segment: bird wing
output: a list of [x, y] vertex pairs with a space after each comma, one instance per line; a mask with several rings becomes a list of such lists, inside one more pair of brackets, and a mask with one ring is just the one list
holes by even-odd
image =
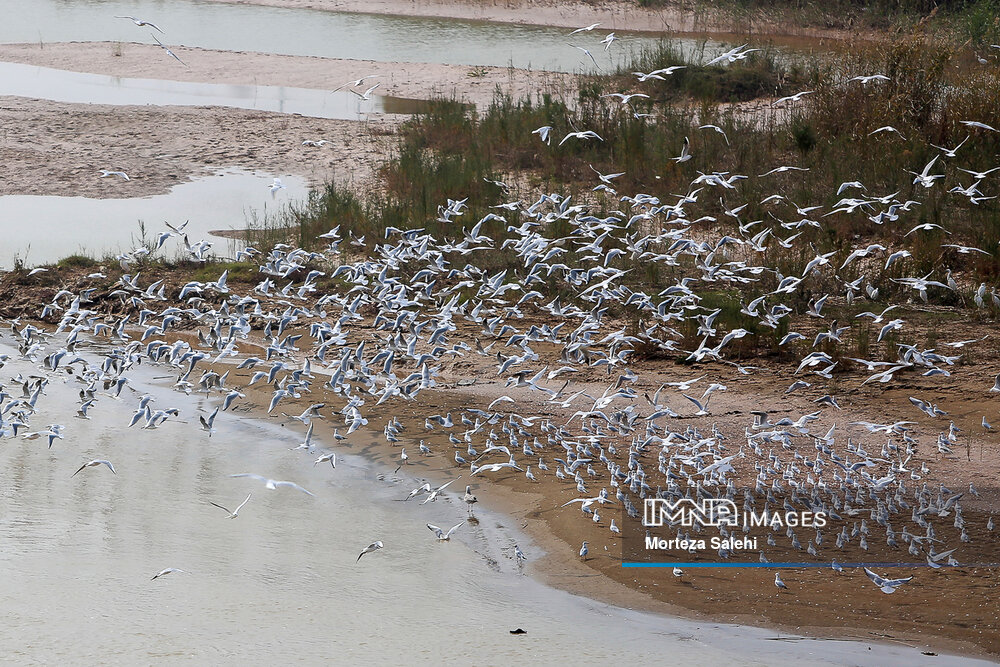
[[274, 481], [274, 486], [283, 486], [293, 488], [302, 491], [308, 495], [313, 496], [315, 495], [294, 482], [286, 481]]
[[[231, 515], [235, 513], [234, 512], [223, 506], [214, 502], [210, 501], [209, 501], [211, 505], [212, 505], [221, 509], [222, 509]], [[242, 505], [239, 506], [242, 507]]]
[[234, 513], [238, 513], [247, 503], [250, 499], [252, 494], [248, 493], [248, 495], [244, 501], [239, 505]]

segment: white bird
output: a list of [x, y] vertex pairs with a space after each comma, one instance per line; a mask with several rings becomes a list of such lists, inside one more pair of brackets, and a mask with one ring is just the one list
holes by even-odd
[[111, 176], [116, 176], [120, 178], [125, 181], [129, 181], [130, 179], [126, 172], [117, 170], [110, 170], [100, 169], [101, 174], [99, 178], [103, 178]]
[[963, 120], [959, 122], [969, 127], [983, 129], [996, 132], [999, 130], [991, 126], [981, 122], [975, 121], [971, 121]]
[[370, 87], [362, 93], [351, 90], [351, 92], [358, 96], [361, 100], [365, 101], [369, 101], [371, 98], [371, 93], [381, 85], [381, 83], [377, 83]]
[[698, 127], [698, 129], [711, 129], [723, 135], [727, 145], [731, 145], [724, 130], [720, 127], [716, 125], [712, 124], [706, 124]]
[[314, 466], [320, 463], [329, 461], [332, 467], [336, 469], [336, 453], [331, 451], [331, 452], [324, 454], [317, 458], [314, 462]]
[[215, 409], [207, 419], [203, 415], [199, 415], [199, 420], [200, 420], [202, 429], [208, 432], [210, 438], [214, 431], [214, 422], [221, 408], [217, 407]]
[[409, 458], [405, 451], [405, 447], [401, 448], [400, 457], [400, 464], [394, 472], [398, 472], [402, 466], [406, 464]]
[[600, 26], [600, 23], [595, 23], [590, 25], [576, 29], [569, 33], [569, 35], [577, 34], [578, 33], [591, 31]]
[[269, 187], [270, 192], [272, 199], [275, 198], [277, 192], [282, 189], [286, 189], [288, 187], [283, 184], [279, 178], [275, 177], [272, 183]]
[[154, 580], [165, 575], [173, 573], [184, 573], [185, 571], [181, 569], [175, 568], [167, 568], [162, 570], [153, 576], [151, 580]]
[[581, 51], [589, 57], [598, 69], [600, 69], [600, 66], [592, 54], [589, 50], [583, 47], [577, 46], [572, 44], [568, 44], [571, 46]]
[[685, 137], [680, 156], [670, 158], [678, 164], [688, 161], [692, 158], [690, 151], [690, 145], [688, 137]]
[[223, 510], [229, 513], [229, 519], [233, 519], [237, 518], [239, 512], [247, 503], [250, 499], [252, 494], [248, 494], [248, 495], [244, 501], [234, 510], [230, 510], [223, 506], [209, 500], [210, 504]]
[[77, 474], [81, 471], [88, 467], [92, 467], [101, 465], [105, 465], [113, 472], [111, 473], [117, 474], [115, 469], [111, 462], [107, 460], [91, 460], [80, 467], [71, 477], [75, 476]]
[[434, 532], [439, 541], [448, 541], [457, 528], [461, 527], [464, 524], [460, 523], [452, 527], [446, 532], [438, 526], [428, 523], [427, 522], [427, 527]]
[[596, 132], [589, 130], [581, 131], [570, 132], [557, 144], [560, 146], [571, 138], [586, 139], [591, 138], [595, 138], [600, 141], [604, 141]]
[[384, 546], [382, 541], [375, 541], [369, 545], [360, 553], [356, 562], [360, 561], [361, 557], [367, 553], [371, 553], [378, 550], [383, 548]]
[[274, 490], [280, 487], [286, 487], [295, 489], [303, 492], [311, 496], [315, 495], [292, 481], [273, 480], [257, 474], [249, 473], [230, 474], [231, 478], [251, 478], [265, 483], [266, 489]]
[[476, 496], [472, 494], [471, 490], [471, 486], [467, 485], [463, 500], [467, 505], [470, 514], [474, 513], [473, 512], [473, 507], [477, 500]]
[[895, 133], [901, 137], [905, 139], [899, 130], [891, 126], [882, 126], [870, 132], [868, 136], [873, 136], [873, 135], [885, 132], [890, 132]]
[[542, 141], [547, 144], [550, 144], [551, 140], [550, 135], [552, 129], [552, 126], [545, 125], [536, 129], [531, 132], [533, 134], [538, 134], [541, 140]]
[[151, 34], [151, 35], [157, 43], [169, 56], [173, 58], [186, 67], [189, 66], [183, 61], [169, 48], [161, 42], [156, 36]]
[[356, 80], [350, 81], [335, 88], [332, 92], [336, 92], [348, 86], [353, 87], [357, 87], [362, 85], [367, 79], [374, 78], [379, 75], [372, 74], [374, 75], [367, 75]]
[[865, 85], [873, 81], [887, 81], [891, 79], [884, 75], [878, 74], [873, 75], [861, 75], [853, 77], [847, 81], [858, 81]]
[[890, 594], [894, 593], [898, 587], [912, 580], [913, 576], [897, 579], [885, 579], [875, 573], [866, 567], [863, 568], [866, 575], [881, 589], [883, 593]]
[[132, 16], [115, 16], [115, 18], [126, 19], [132, 21], [135, 25], [139, 27], [148, 26], [155, 29], [163, 34], [165, 34], [159, 27], [152, 23]]
[[443, 490], [456, 481], [462, 477], [460, 477], [446, 483], [431, 491], [428, 497], [419, 504], [427, 504], [425, 503], [435, 501], [438, 496], [440, 495]]
[[782, 589], [788, 590], [787, 586], [780, 577], [780, 573], [776, 572], [775, 577], [774, 583], [777, 588]]
[[814, 91], [801, 91], [801, 92], [788, 96], [777, 99], [771, 106], [777, 106], [787, 102], [796, 102], [800, 100], [803, 96], [814, 93]]

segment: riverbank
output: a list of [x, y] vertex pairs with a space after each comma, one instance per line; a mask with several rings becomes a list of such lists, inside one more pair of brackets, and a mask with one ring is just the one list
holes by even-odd
[[[48, 449], [35, 440], [4, 440], [0, 466], [15, 472], [1, 491], [0, 529], [4, 532], [5, 619], [0, 639], [15, 647], [10, 656], [24, 662], [101, 662], [110, 654], [127, 662], [176, 660], [211, 654], [215, 664], [245, 664], [248, 659], [348, 660], [357, 664], [376, 664], [391, 650], [413, 664], [468, 664], [487, 652], [514, 660], [562, 660], [571, 652], [578, 665], [602, 665], [614, 660], [638, 661], [667, 653], [690, 664], [796, 665], [821, 664], [940, 665], [942, 658], [922, 656], [913, 648], [880, 642], [817, 642], [772, 631], [644, 614], [605, 605], [549, 588], [520, 573], [510, 556], [512, 541], [523, 537], [507, 516], [480, 507], [480, 523], [462, 522], [465, 511], [454, 494], [430, 504], [398, 502], [412, 483], [409, 471], [394, 476], [366, 457], [340, 453], [337, 467], [311, 465], [312, 456], [288, 450], [302, 438], [297, 421], [285, 427], [247, 412], [243, 403], [217, 417], [213, 437], [199, 430], [197, 416], [212, 410], [218, 399], [171, 392], [165, 366], [144, 364], [129, 371], [131, 381], [119, 401], [99, 390], [88, 420], [73, 420], [78, 382], [58, 372], [38, 404], [38, 416], [67, 423], [67, 437]], [[176, 407], [180, 413], [155, 429], [127, 428], [128, 417], [139, 394], [149, 395], [157, 408]], [[313, 494], [311, 498], [294, 489], [268, 490], [256, 481], [228, 477], [247, 470], [296, 480]], [[423, 523], [462, 524], [451, 542], [438, 543]], [[79, 462], [97, 455], [114, 461], [116, 475], [103, 467], [71, 475]], [[4, 372], [35, 375], [34, 364], [14, 358]], [[249, 496], [236, 521], [209, 503], [232, 506]], [[358, 550], [376, 536], [385, 548], [358, 560]], [[8, 333], [2, 333], [0, 352], [17, 357]], [[379, 439], [379, 433], [362, 429], [354, 435], [358, 443]], [[948, 664], [979, 665], [975, 660], [947, 656]], [[179, 569], [154, 580], [150, 576], [166, 566]], [[99, 361], [101, 349], [88, 349], [83, 356]], [[537, 546], [520, 542], [533, 557]], [[469, 640], [454, 644], [456, 632]]]
[[[578, 495], [572, 486], [538, 470], [532, 458], [517, 456], [538, 473], [536, 482], [513, 470], [471, 477], [466, 466], [456, 463], [453, 456], [466, 450], [450, 440], [448, 429], [422, 427], [428, 414], [451, 414], [455, 422], [472, 408], [484, 408], [505, 395], [512, 399], [493, 408], [506, 419], [515, 413], [569, 425], [573, 410], [539, 399], [537, 391], [505, 386], [494, 372], [495, 360], [469, 352], [442, 365], [437, 388], [411, 402], [394, 404], [391, 411], [367, 410], [369, 429], [340, 442], [334, 432], [339, 420], [316, 421], [314, 440], [341, 453], [362, 455], [380, 467], [392, 468], [399, 464], [401, 447], [410, 452], [410, 461], [396, 474], [405, 493], [407, 476], [440, 484], [460, 477], [484, 503], [509, 515], [546, 551], [543, 559], [532, 553], [527, 568], [555, 587], [625, 607], [685, 616], [689, 618], [763, 626], [812, 636], [898, 642], [927, 652], [956, 651], [969, 655], [1000, 655], [1000, 636], [994, 606], [999, 584], [992, 568], [898, 569], [899, 576], [914, 576], [913, 582], [892, 596], [883, 594], [856, 568], [838, 574], [827, 568], [782, 571], [790, 592], [775, 589], [772, 570], [689, 569], [680, 581], [668, 569], [622, 569], [622, 539], [608, 530], [611, 518], [623, 521], [618, 508], [603, 508], [600, 523], [580, 514], [578, 505], [562, 506]], [[968, 520], [977, 522], [1000, 506], [1000, 495], [994, 481], [1000, 474], [1000, 454], [992, 437], [976, 427], [980, 417], [995, 410], [992, 395], [986, 390], [1000, 353], [980, 346], [967, 354], [969, 361], [944, 385], [936, 378], [906, 377], [888, 390], [860, 383], [864, 375], [844, 375], [838, 396], [842, 410], [825, 410], [812, 428], [819, 433], [835, 425], [839, 438], [849, 437], [872, 448], [879, 445], [857, 422], [912, 420], [914, 433], [933, 433], [938, 423], [905, 407], [907, 395], [931, 396], [963, 433], [968, 447], [946, 456], [924, 453], [921, 459], [933, 465], [932, 483], [961, 489], [973, 482], [980, 496], [962, 501]], [[773, 420], [797, 417], [815, 410], [814, 391], [785, 395], [784, 388], [795, 378], [785, 366], [760, 359], [752, 376], [720, 368], [712, 378], [730, 389], [713, 397], [711, 415], [697, 417], [672, 390], [663, 398], [681, 413], [672, 429], [716, 430], [737, 450], [756, 409], [767, 409]], [[81, 277], [92, 269], [63, 268], [30, 279], [7, 273], [0, 282], [1, 315], [27, 317], [61, 285], [74, 292], [93, 283]], [[321, 387], [325, 377], [319, 374], [310, 393], [284, 401], [272, 415], [265, 417], [271, 386], [245, 387], [253, 370], [231, 371], [228, 384], [245, 390], [239, 409], [296, 430], [303, 429], [279, 413], [297, 414], [315, 402], [338, 411], [343, 399]], [[662, 383], [692, 376], [693, 370], [671, 360], [634, 361], [637, 393], [652, 396]], [[977, 527], [972, 543], [961, 545], [962, 563], [990, 562], [996, 557], [992, 535]], [[598, 396], [608, 380], [600, 369], [584, 368], [573, 374], [573, 389]], [[976, 327], [950, 320], [936, 332], [947, 340], [998, 334], [992, 325]], [[180, 268], [168, 272], [149, 267], [142, 271], [148, 280], [164, 279], [167, 293], [174, 294], [193, 274]], [[94, 296], [98, 310], [113, 305], [118, 270], [111, 266]], [[377, 331], [366, 321], [351, 324], [349, 345], [380, 340]], [[393, 416], [406, 426], [397, 443], [376, 435]], [[557, 349], [538, 343], [539, 363], [555, 368]], [[869, 560], [869, 555], [850, 547], [836, 552], [837, 561]], [[230, 286], [248, 289], [255, 279], [230, 268]], [[547, 318], [531, 309], [520, 322], [524, 328], [546, 325]], [[264, 346], [255, 333], [240, 351], [258, 356]], [[471, 341], [478, 333], [464, 323], [452, 339]], [[585, 562], [574, 556], [582, 540], [590, 541], [591, 557]], [[297, 322], [283, 334], [307, 333], [309, 319]], [[280, 305], [281, 296], [259, 297], [265, 310]], [[192, 327], [169, 336], [198, 343]], [[214, 272], [211, 266], [198, 270], [197, 278], [207, 280]], [[559, 450], [535, 453], [551, 464]], [[425, 457], [417, 453], [421, 441], [433, 452]], [[750, 484], [742, 465], [739, 483]]]
[[[140, 197], [164, 193], [171, 187], [208, 171], [230, 167], [301, 175], [317, 188], [330, 181], [363, 188], [395, 145], [393, 135], [405, 115], [370, 114], [364, 122], [311, 118], [298, 115], [215, 107], [137, 106], [74, 104], [2, 96], [6, 135], [0, 146], [0, 157], [8, 167], [8, 175], [0, 186], [0, 193], [111, 198]], [[174, 47], [192, 69], [181, 68], [154, 46], [140, 44], [68, 43], [0, 45], [0, 61], [121, 77], [251, 85], [288, 86], [331, 90], [361, 76], [372, 76], [382, 94], [421, 99], [442, 95], [478, 105], [487, 104], [498, 89], [519, 96], [545, 92], [559, 95], [573, 87], [573, 76], [502, 68], [473, 68], [434, 64], [384, 63], [193, 49]], [[101, 169], [123, 170], [131, 177], [128, 183], [97, 178]], [[318, 147], [302, 145], [303, 140], [323, 140], [329, 143]]]
[[565, 27], [573, 29], [600, 22], [602, 29], [638, 32], [688, 32], [729, 31], [733, 25], [712, 14], [671, 6], [644, 8], [637, 3], [624, 0], [606, 0], [596, 3], [573, 0], [562, 2], [554, 0], [521, 0], [456, 2], [452, 0], [375, 0], [368, 2], [361, 0], [209, 0], [224, 4], [252, 4], [290, 9], [300, 9], [470, 20], [529, 25]]
[[575, 89], [575, 75], [501, 67], [475, 67], [429, 63], [409, 63], [278, 55], [252, 52], [226, 51], [175, 46], [171, 48], [189, 65], [187, 69], [165, 55], [158, 46], [138, 43], [74, 42], [70, 43], [0, 44], [0, 61], [121, 77], [159, 79], [189, 82], [298, 87], [321, 90], [348, 89], [349, 82], [366, 76], [367, 85], [359, 88], [358, 92], [378, 83], [377, 94], [411, 99], [452, 98], [475, 105], [488, 104], [498, 87], [516, 98], [526, 95], [566, 92]]

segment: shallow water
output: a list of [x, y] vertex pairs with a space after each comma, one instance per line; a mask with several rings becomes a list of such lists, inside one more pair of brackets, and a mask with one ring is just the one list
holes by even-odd
[[[140, 664], [154, 662], [205, 664], [327, 663], [376, 664], [633, 664], [650, 661], [689, 665], [752, 664], [768, 665], [819, 664], [938, 665], [975, 663], [947, 657], [926, 658], [908, 647], [835, 641], [778, 641], [774, 631], [675, 619], [620, 609], [553, 590], [522, 574], [502, 551], [517, 541], [531, 559], [537, 549], [511, 528], [507, 519], [481, 508], [478, 528], [465, 523], [450, 543], [437, 543], [424, 524], [452, 525], [463, 520], [466, 510], [448, 498], [428, 505], [396, 502], [420, 482], [409, 477], [380, 479], [362, 457], [342, 456], [335, 470], [289, 448], [300, 442], [302, 428], [286, 428], [231, 412], [220, 414], [212, 438], [198, 428], [197, 415], [212, 408], [203, 396], [186, 396], [165, 388], [171, 370], [144, 365], [129, 371], [130, 385], [118, 400], [100, 394], [89, 421], [75, 419], [77, 384], [64, 376], [52, 380], [31, 424], [64, 423], [66, 437], [47, 450], [43, 440], [6, 439], [0, 443], [0, 582], [0, 642], [10, 663]], [[152, 393], [157, 408], [177, 407], [182, 413], [156, 430], [126, 429], [140, 392]], [[228, 477], [244, 471], [295, 481], [316, 494], [313, 498], [291, 489], [266, 490], [258, 481]], [[0, 379], [40, 371], [30, 363], [14, 360], [0, 372]], [[253, 497], [234, 521], [208, 502], [237, 505], [250, 492]], [[72, 472], [92, 458], [107, 458], [116, 465], [117, 476], [104, 467]], [[379, 538], [386, 548], [356, 561], [361, 548]], [[186, 570], [152, 581], [152, 575], [168, 566]], [[0, 353], [17, 355], [4, 333]], [[497, 559], [499, 570], [489, 567], [483, 556]], [[529, 632], [521, 637], [508, 634], [518, 626]]]
[[[585, 55], [568, 45], [568, 41], [591, 50], [602, 67], [610, 66], [630, 49], [655, 43], [657, 36], [616, 33], [621, 39], [607, 56], [598, 42], [610, 31], [601, 29], [567, 38], [568, 29], [429, 18], [416, 18], [198, 2], [191, 0], [56, 0], [0, 0], [3, 20], [0, 24], [0, 42], [116, 41], [154, 43], [150, 28], [140, 28], [115, 15], [131, 15], [155, 23], [165, 34], [155, 33], [165, 44], [238, 51], [252, 51], [291, 55], [374, 60], [388, 62], [423, 62], [468, 65], [503, 66], [573, 72], [593, 69], [593, 64]], [[699, 43], [690, 39], [684, 43], [692, 49]]]
[[[165, 194], [139, 198], [117, 199], [23, 195], [0, 196], [0, 232], [6, 240], [0, 245], [0, 269], [10, 269], [17, 258], [32, 266], [54, 262], [72, 254], [83, 254], [98, 257], [130, 250], [138, 246], [141, 240], [139, 220], [145, 223], [147, 238], [155, 239], [159, 233], [167, 230], [163, 220], [177, 226], [189, 220], [185, 230], [191, 242], [205, 239], [214, 242], [213, 252], [219, 256], [228, 256], [229, 240], [208, 234], [215, 230], [244, 229], [249, 219], [260, 219], [284, 205], [307, 198], [308, 187], [304, 178], [288, 175], [279, 175], [286, 187], [272, 198], [268, 189], [275, 175], [233, 170], [227, 170], [177, 185]], [[128, 197], [128, 183], [121, 182], [115, 177], [108, 177], [108, 190]], [[180, 239], [169, 239], [163, 247], [168, 258], [177, 250]]]
[[280, 86], [184, 82], [154, 79], [132, 78], [76, 72], [30, 65], [0, 62], [0, 96], [7, 95], [52, 100], [57, 102], [130, 105], [219, 106], [297, 114], [313, 117], [353, 120], [363, 119], [373, 113], [414, 113], [422, 109], [425, 103], [421, 101], [372, 94], [370, 100], [362, 100], [352, 92], [310, 89]]

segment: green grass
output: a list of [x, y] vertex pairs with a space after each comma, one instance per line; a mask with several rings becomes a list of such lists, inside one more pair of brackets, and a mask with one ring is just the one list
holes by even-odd
[[95, 267], [101, 264], [95, 259], [86, 255], [74, 254], [59, 260], [56, 265], [59, 268], [75, 268], [86, 269]]

